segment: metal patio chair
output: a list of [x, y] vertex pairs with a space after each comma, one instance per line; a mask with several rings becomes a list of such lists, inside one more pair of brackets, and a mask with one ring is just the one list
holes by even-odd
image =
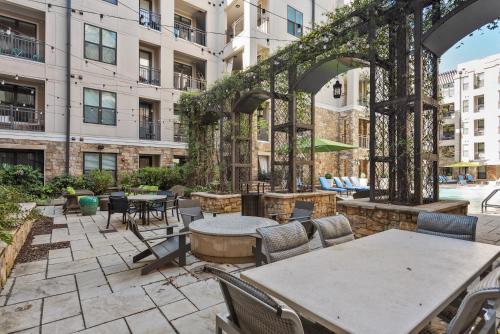
[[[112, 214], [117, 213], [122, 213], [122, 223], [125, 224], [127, 223], [126, 216], [128, 214], [134, 214], [134, 215], [138, 212], [136, 208], [130, 205], [130, 203], [127, 198], [128, 197], [122, 196], [109, 196], [108, 209], [108, 216], [106, 228], [107, 230], [109, 227]], [[128, 228], [128, 225], [125, 227]]]
[[324, 217], [319, 219], [313, 220], [313, 222], [317, 229], [323, 248], [329, 247], [350, 241], [354, 240], [355, 238], [348, 219], [344, 215], [340, 214], [334, 216]]
[[171, 210], [172, 217], [176, 209], [176, 205], [177, 195], [170, 191], [166, 191], [162, 190], [157, 192], [157, 195], [167, 196], [164, 200], [156, 201], [151, 204], [149, 208], [150, 212], [152, 212], [153, 216], [158, 219], [161, 220], [165, 219], [165, 221], [168, 225], [168, 211]]
[[[184, 227], [181, 231], [189, 231], [189, 224], [196, 220], [204, 218], [204, 213], [210, 213], [206, 211], [203, 212], [200, 201], [198, 200], [183, 199], [178, 201], [179, 214]], [[210, 212], [214, 218], [218, 213]]]
[[218, 279], [224, 299], [226, 303], [229, 314], [218, 314], [216, 317], [216, 333], [239, 334], [320, 334], [332, 333], [319, 325], [300, 318], [298, 314], [286, 305], [276, 300], [264, 292], [250, 284], [226, 272], [210, 267], [206, 266], [205, 271], [215, 275]]
[[[288, 222], [299, 221], [304, 227], [306, 231], [309, 241], [313, 238], [316, 228], [312, 221], [312, 217], [314, 209], [314, 202], [300, 201], [296, 201], [294, 208], [291, 215], [288, 219]], [[280, 216], [285, 215], [285, 213], [269, 213], [268, 215], [271, 219], [276, 220]]]
[[[141, 273], [143, 275], [147, 274], [152, 271], [159, 268], [164, 265], [173, 261], [178, 258], [178, 262], [179, 266], [186, 266], [186, 255], [190, 250], [190, 245], [187, 241], [187, 236], [191, 232], [184, 232], [174, 233], [173, 229], [175, 225], [154, 228], [140, 229], [135, 220], [131, 215], [127, 215], [127, 222], [130, 229], [139, 240], [144, 243], [147, 249], [134, 256], [132, 261], [135, 263], [151, 255], [155, 256], [156, 260], [148, 264], [142, 268]], [[146, 237], [144, 234], [149, 232], [153, 233], [160, 230], [165, 230], [165, 234], [157, 234], [152, 237]]]
[[416, 232], [421, 233], [445, 237], [471, 241], [475, 241], [476, 226], [478, 218], [473, 216], [455, 215], [442, 213], [426, 212], [420, 212], [417, 218], [417, 225]]

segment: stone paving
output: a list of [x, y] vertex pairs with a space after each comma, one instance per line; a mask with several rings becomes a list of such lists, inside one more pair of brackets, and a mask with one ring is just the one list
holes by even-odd
[[[0, 291], [0, 333], [42, 333], [61, 334], [78, 332], [85, 333], [110, 333], [114, 334], [129, 333], [180, 333], [193, 334], [214, 332], [215, 314], [226, 310], [218, 284], [211, 275], [201, 271], [205, 263], [189, 254], [186, 267], [180, 268], [172, 264], [142, 277], [139, 270], [153, 258], [147, 258], [137, 263], [132, 263], [132, 257], [146, 247], [129, 231], [125, 231], [120, 214], [113, 215], [112, 224], [117, 232], [101, 233], [105, 229], [107, 216], [106, 212], [90, 217], [75, 215], [63, 216], [59, 207], [45, 207], [45, 215], [54, 216], [54, 224], [67, 224], [67, 228], [54, 229], [52, 234], [33, 239], [35, 243], [50, 243], [69, 241], [71, 247], [49, 251], [48, 259], [32, 262], [17, 264], [10, 276], [4, 289]], [[481, 216], [478, 228], [478, 241], [500, 244], [500, 216]], [[241, 265], [216, 265], [221, 269], [236, 275], [255, 264]], [[312, 248], [320, 247], [317, 238], [310, 242]]]

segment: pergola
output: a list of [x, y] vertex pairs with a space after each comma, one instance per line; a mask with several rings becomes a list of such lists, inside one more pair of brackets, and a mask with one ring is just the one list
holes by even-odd
[[463, 37], [486, 24], [496, 25], [500, 14], [500, 0], [374, 0], [356, 2], [351, 6], [340, 10], [333, 14], [327, 23], [318, 27], [299, 41], [281, 50], [271, 57], [246, 70], [218, 82], [206, 93], [183, 100], [184, 109], [193, 115], [208, 113], [217, 115], [220, 186], [222, 190], [237, 192], [241, 184], [250, 181], [252, 165], [252, 114], [263, 101], [270, 99], [271, 115], [271, 187], [273, 191], [280, 190], [296, 193], [298, 181], [308, 189], [314, 189], [314, 144], [305, 150], [296, 144], [302, 141], [314, 142], [314, 95], [329, 81], [352, 68], [369, 67], [370, 71], [370, 200], [406, 204], [420, 204], [438, 200], [438, 129], [439, 123], [438, 82], [438, 57]]

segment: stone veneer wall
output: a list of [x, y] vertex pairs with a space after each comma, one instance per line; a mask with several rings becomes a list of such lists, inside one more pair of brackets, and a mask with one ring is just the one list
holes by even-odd
[[280, 223], [286, 222], [292, 213], [295, 205], [295, 201], [309, 201], [315, 203], [314, 207], [313, 218], [319, 218], [336, 214], [336, 192], [318, 191], [318, 192], [306, 193], [266, 193], [264, 196], [264, 204], [266, 216], [271, 213], [279, 212], [280, 213], [284, 213], [277, 218]]
[[[188, 152], [184, 149], [172, 148], [160, 148], [139, 146], [106, 144], [102, 150], [98, 149], [99, 144], [93, 144], [82, 142], [71, 142], [70, 147], [70, 173], [73, 175], [81, 175], [83, 172], [83, 152], [90, 152], [114, 153], [118, 154], [117, 159], [118, 172], [138, 170], [139, 166], [139, 154], [150, 155], [160, 155], [160, 166], [166, 166], [172, 163], [174, 155], [186, 156]], [[55, 176], [60, 175], [64, 173], [65, 159], [65, 142], [30, 140], [0, 139], [0, 147], [14, 149], [44, 150], [45, 154], [45, 178], [48, 180]]]
[[228, 195], [215, 194], [204, 192], [198, 192], [190, 194], [193, 200], [199, 200], [204, 211], [220, 213], [235, 213], [241, 211], [241, 194], [226, 194]]
[[438, 212], [462, 215], [466, 215], [469, 203], [468, 201], [444, 201], [418, 206], [407, 206], [377, 203], [369, 202], [367, 198], [366, 199], [354, 200], [338, 201], [337, 206], [338, 212], [346, 215], [350, 222], [356, 237], [362, 237], [393, 228], [414, 231], [416, 228], [416, 221], [419, 212], [424, 211]]

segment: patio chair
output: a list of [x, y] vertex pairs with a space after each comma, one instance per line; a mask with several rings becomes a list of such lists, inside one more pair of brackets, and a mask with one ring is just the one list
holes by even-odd
[[161, 220], [165, 219], [165, 221], [168, 225], [168, 216], [167, 212], [170, 210], [173, 217], [174, 215], [174, 210], [176, 210], [176, 203], [177, 195], [170, 191], [157, 191], [157, 195], [167, 196], [164, 200], [155, 202], [150, 205], [150, 210], [157, 219]]
[[[193, 200], [185, 199], [183, 200], [179, 200], [178, 205], [180, 217], [184, 226], [184, 228], [180, 231], [189, 231], [189, 224], [196, 220], [200, 219], [204, 219], [204, 213], [201, 207], [201, 204], [199, 200]], [[213, 217], [216, 217], [217, 213], [211, 212]], [[205, 213], [209, 213], [206, 210]]]
[[261, 243], [261, 247], [256, 246], [256, 256], [259, 263], [260, 264], [262, 253], [265, 257], [265, 262], [270, 263], [276, 262], [287, 258], [306, 253], [310, 251], [309, 244], [309, 240], [305, 229], [300, 222], [294, 221], [287, 224], [258, 228], [257, 232], [260, 237]]
[[[316, 229], [312, 221], [312, 216], [314, 208], [314, 202], [300, 201], [296, 201], [294, 208], [290, 217], [288, 218], [288, 222], [299, 221], [304, 227], [307, 233], [309, 240], [312, 239]], [[278, 216], [285, 215], [285, 213], [280, 213], [276, 212], [274, 213], [269, 213], [268, 216], [272, 219], [276, 221]]]
[[466, 176], [466, 182], [469, 183], [474, 183], [476, 182], [473, 176], [474, 175], [468, 174]]
[[354, 240], [355, 238], [348, 220], [344, 215], [338, 214], [340, 215], [326, 217], [314, 220], [313, 222], [317, 229], [323, 248], [329, 247], [350, 241]]
[[[190, 250], [190, 245], [187, 241], [187, 236], [191, 232], [184, 232], [174, 233], [173, 230], [174, 226], [173, 225], [161, 227], [144, 229], [140, 229], [135, 220], [131, 215], [127, 215], [128, 226], [134, 234], [147, 248], [147, 249], [134, 256], [132, 261], [135, 263], [151, 255], [155, 256], [156, 260], [148, 264], [141, 269], [141, 274], [145, 275], [154, 270], [159, 268], [164, 265], [173, 261], [178, 258], [178, 266], [186, 266], [186, 255]], [[162, 235], [157, 234], [152, 237], [145, 237], [144, 233], [153, 233], [159, 230], [164, 230], [167, 232]]]
[[357, 193], [357, 191], [362, 191], [369, 190], [369, 187], [365, 186], [356, 186], [352, 184], [349, 178], [350, 177], [345, 176], [340, 179], [345, 183], [346, 187], [354, 189]]
[[133, 214], [137, 213], [137, 209], [133, 206], [131, 206], [126, 196], [109, 196], [108, 209], [108, 216], [106, 228], [107, 230], [109, 227], [112, 214], [117, 213], [122, 213], [122, 223], [126, 225], [126, 214]]
[[121, 191], [116, 191], [118, 192], [112, 192], [110, 193], [110, 197], [126, 197], [126, 196], [125, 192]]
[[352, 192], [356, 190], [355, 188], [349, 187], [344, 184], [340, 179], [339, 177], [333, 177], [334, 182], [338, 188], [342, 188], [347, 190], [347, 194], [349, 195], [349, 192]]
[[212, 267], [206, 266], [205, 271], [216, 276], [219, 282], [229, 314], [218, 314], [216, 317], [216, 333], [239, 334], [321, 334], [332, 333], [319, 325], [300, 318], [298, 314], [286, 305], [250, 284], [230, 274]]
[[347, 196], [347, 189], [334, 187], [330, 187], [326, 178], [324, 177], [319, 178], [322, 191], [323, 190], [331, 191], [335, 191], [341, 194], [346, 194]]
[[361, 187], [361, 183], [358, 177], [351, 176], [350, 179], [353, 185], [357, 187]]
[[[455, 315], [446, 327], [446, 334], [475, 333], [492, 334], [496, 333], [496, 303], [500, 298], [500, 285], [499, 281], [500, 275], [500, 268], [497, 268], [480, 281], [472, 285], [465, 297], [462, 301]], [[442, 321], [440, 324], [436, 318], [421, 334], [426, 333], [424, 334], [442, 333]]]
[[421, 233], [445, 237], [471, 241], [475, 241], [476, 226], [478, 218], [473, 216], [454, 215], [442, 213], [424, 212], [420, 212], [417, 218], [417, 225], [416, 232]]
[[178, 206], [179, 198], [185, 197], [184, 196], [184, 194], [187, 188], [187, 187], [180, 185], [175, 185], [168, 190], [172, 192], [176, 195], [176, 202], [175, 200], [176, 210], [177, 220], [179, 220], [179, 213]]

